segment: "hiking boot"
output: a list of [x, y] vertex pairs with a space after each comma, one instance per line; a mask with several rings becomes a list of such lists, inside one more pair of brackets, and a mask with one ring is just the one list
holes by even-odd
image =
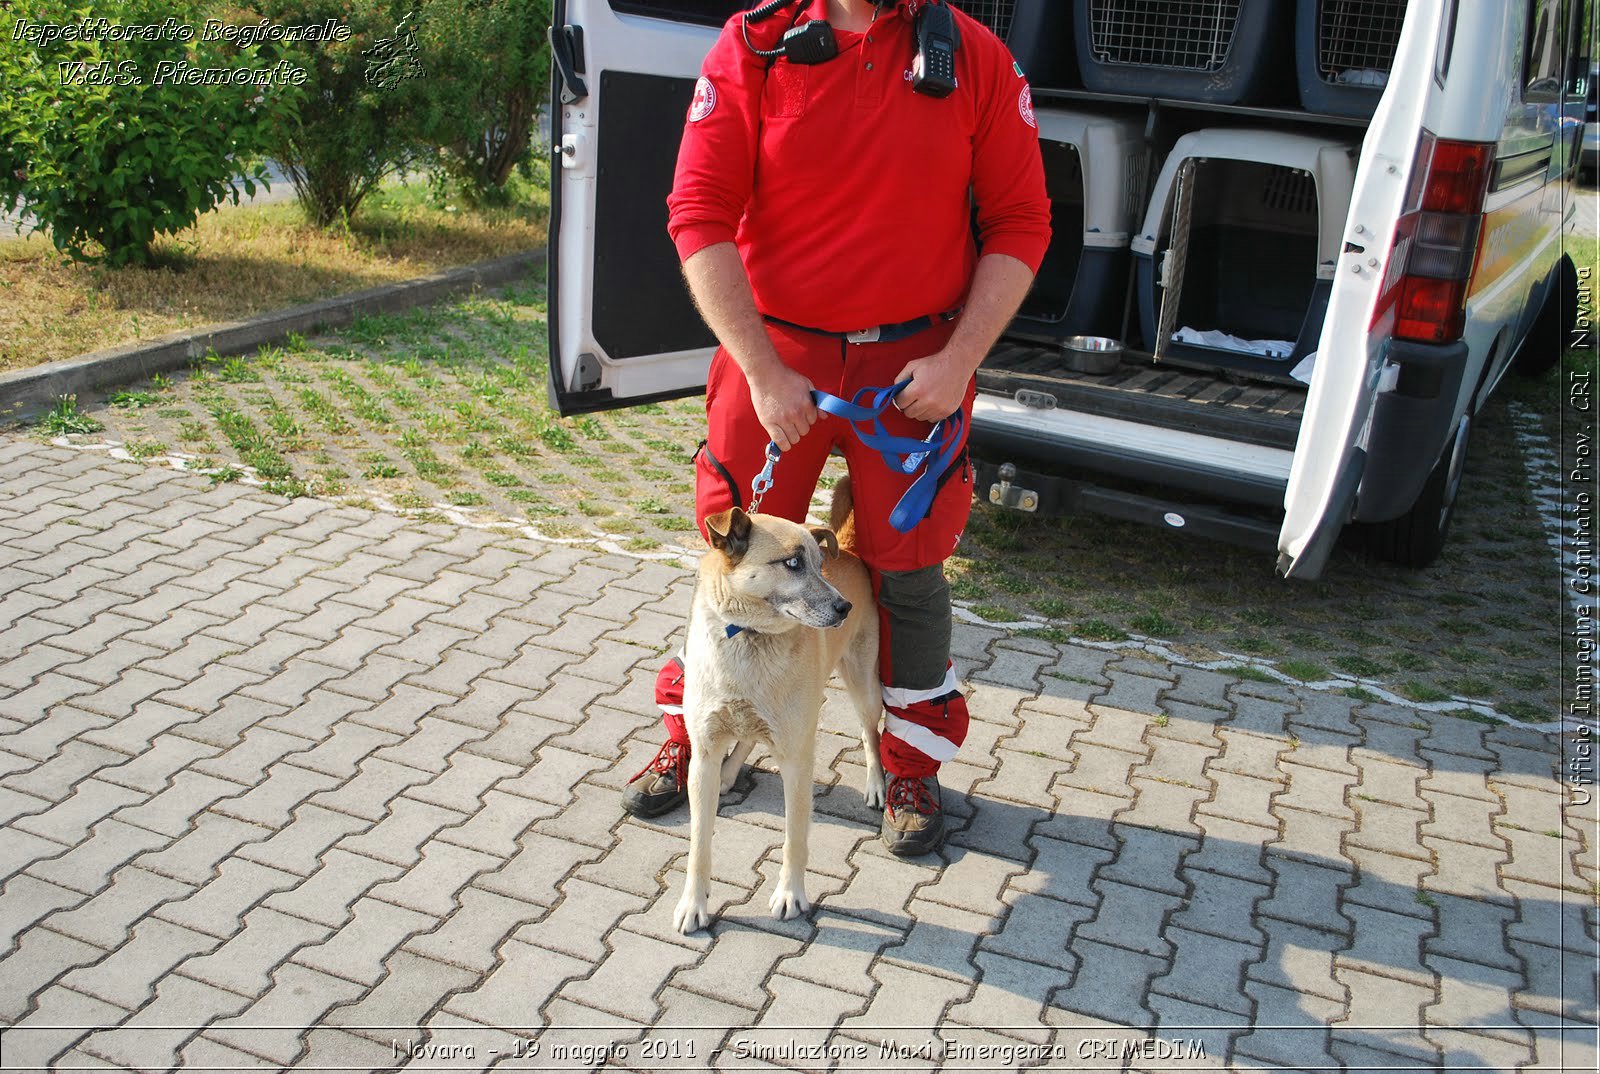
[[944, 829], [943, 815], [937, 774], [923, 777], [891, 776], [887, 790], [885, 811], [880, 834], [889, 851], [899, 857], [916, 857], [932, 852], [941, 845]]
[[634, 816], [650, 818], [662, 815], [678, 807], [687, 800], [687, 787], [690, 743], [667, 739], [649, 764], [632, 778], [624, 791], [622, 803], [625, 811]]

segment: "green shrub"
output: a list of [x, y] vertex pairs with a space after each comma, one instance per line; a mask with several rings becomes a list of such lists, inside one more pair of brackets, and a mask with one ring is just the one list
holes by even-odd
[[309, 219], [321, 227], [349, 218], [385, 177], [415, 164], [427, 148], [421, 139], [418, 100], [437, 85], [415, 52], [415, 23], [427, 21], [425, 16], [407, 16], [413, 4], [407, 0], [250, 0], [254, 19], [265, 18], [273, 24], [311, 24], [333, 19], [350, 30], [345, 40], [287, 45], [292, 61], [306, 72], [304, 106], [283, 118], [270, 137], [270, 155], [283, 166]]
[[455, 181], [470, 201], [502, 205], [511, 199], [509, 181], [517, 168], [529, 179], [548, 162], [533, 157], [532, 134], [538, 107], [548, 94], [549, 56], [547, 32], [551, 21], [551, 0], [428, 0], [417, 19], [417, 36], [427, 76], [417, 103], [421, 137], [437, 147], [439, 175]]
[[[154, 239], [192, 226], [198, 215], [264, 181], [262, 166], [242, 164], [262, 149], [268, 130], [293, 104], [295, 92], [273, 42], [243, 51], [224, 41], [206, 41], [198, 0], [106, 0], [66, 9], [43, 0], [18, 0], [0, 9], [0, 208], [30, 212], [49, 231], [56, 248], [75, 259], [116, 265], [149, 262]], [[92, 31], [73, 40], [50, 40], [53, 26], [86, 26]], [[153, 26], [166, 28], [146, 36], [126, 36], [95, 27]], [[233, 73], [244, 71], [278, 80], [276, 85], [236, 84]], [[195, 75], [222, 78], [225, 84], [189, 84]]]

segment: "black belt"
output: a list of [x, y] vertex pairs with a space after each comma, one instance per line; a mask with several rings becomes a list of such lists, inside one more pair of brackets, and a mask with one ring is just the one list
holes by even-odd
[[908, 321], [849, 332], [830, 331], [794, 323], [765, 314], [764, 320], [773, 324], [805, 332], [844, 340], [850, 343], [894, 342], [908, 338], [929, 328], [939, 321], [953, 321], [961, 311], [959, 307], [947, 312], [922, 316]]

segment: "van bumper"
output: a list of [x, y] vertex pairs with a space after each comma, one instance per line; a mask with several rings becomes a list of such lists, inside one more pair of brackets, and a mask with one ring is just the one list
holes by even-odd
[[1454, 429], [1457, 417], [1456, 410], [1469, 350], [1464, 341], [1442, 345], [1389, 340], [1385, 358], [1401, 368], [1395, 389], [1376, 397], [1366, 454], [1369, 462], [1356, 495], [1353, 518], [1361, 522], [1381, 522], [1398, 518], [1412, 507]]

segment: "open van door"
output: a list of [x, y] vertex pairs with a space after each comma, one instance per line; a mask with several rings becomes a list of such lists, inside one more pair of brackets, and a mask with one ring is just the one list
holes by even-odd
[[702, 391], [715, 341], [692, 305], [666, 227], [666, 210], [680, 138], [702, 61], [728, 16], [746, 6], [738, 0], [557, 0], [553, 6], [551, 140], [554, 152], [547, 256], [550, 399], [561, 414], [610, 409]]
[[1315, 578], [1320, 573], [1344, 524], [1348, 521], [1365, 465], [1367, 436], [1376, 396], [1383, 378], [1397, 282], [1404, 267], [1409, 240], [1396, 242], [1396, 229], [1410, 195], [1411, 175], [1430, 99], [1442, 91], [1457, 0], [1410, 0], [1387, 88], [1378, 105], [1362, 147], [1339, 259], [1285, 495], [1285, 518], [1279, 537], [1278, 571], [1286, 577]]

